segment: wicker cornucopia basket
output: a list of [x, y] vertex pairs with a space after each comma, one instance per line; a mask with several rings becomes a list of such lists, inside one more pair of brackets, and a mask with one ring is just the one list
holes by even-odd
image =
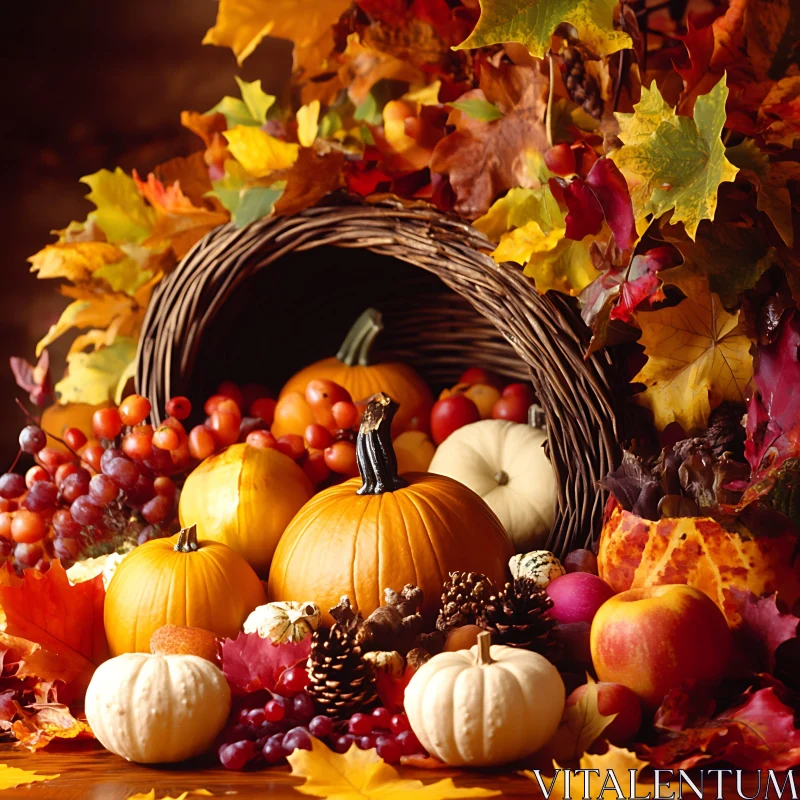
[[266, 219], [239, 230], [229, 224], [208, 234], [158, 287], [150, 305], [140, 340], [136, 380], [138, 391], [149, 398], [154, 409], [162, 409], [168, 397], [182, 393], [198, 399], [221, 378], [282, 380], [304, 364], [335, 352], [341, 334], [363, 308], [370, 304], [382, 310], [385, 322], [378, 355], [409, 361], [435, 388], [453, 382], [468, 364], [482, 365], [515, 379], [531, 380], [546, 411], [550, 455], [558, 480], [558, 513], [547, 546], [559, 555], [592, 542], [599, 533], [604, 499], [596, 483], [615, 463], [618, 446], [614, 385], [618, 371], [607, 352], [586, 358], [585, 327], [569, 299], [551, 292], [541, 296], [515, 264], [498, 265], [490, 258], [491, 244], [469, 224], [428, 208], [403, 208], [399, 204], [318, 206], [291, 217]]

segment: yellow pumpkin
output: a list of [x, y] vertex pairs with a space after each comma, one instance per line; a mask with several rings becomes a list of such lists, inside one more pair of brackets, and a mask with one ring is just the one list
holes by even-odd
[[399, 473], [412, 472], [427, 472], [434, 455], [436, 448], [433, 442], [427, 434], [421, 431], [405, 431], [394, 440], [393, 444], [398, 464]]
[[720, 607], [733, 627], [739, 624], [740, 617], [729, 594], [732, 588], [753, 592], [757, 596], [778, 592], [779, 597], [791, 607], [800, 597], [800, 560], [793, 558], [797, 538], [787, 534], [746, 539], [727, 531], [715, 519], [695, 517], [669, 518], [651, 521], [624, 510], [612, 499], [608, 506], [599, 544], [598, 573], [617, 593], [628, 589], [668, 584], [685, 583], [704, 592]]
[[166, 624], [195, 627], [210, 631], [221, 637], [236, 637], [251, 610], [266, 602], [263, 585], [251, 567], [229, 547], [216, 542], [198, 541], [195, 527], [191, 527], [170, 538], [152, 540], [136, 548], [119, 565], [108, 586], [104, 607], [104, 623], [111, 656], [132, 652], [149, 652], [151, 635], [159, 628]]
[[427, 473], [409, 473], [399, 477], [389, 430], [397, 404], [381, 393], [366, 406], [357, 443], [357, 459], [361, 477], [321, 491], [303, 507], [288, 527], [277, 548], [270, 572], [268, 594], [273, 601], [312, 598], [321, 608], [325, 622], [333, 622], [328, 612], [345, 593], [365, 617], [381, 605], [385, 587], [400, 591], [405, 584], [414, 584], [424, 591], [423, 615], [432, 622], [438, 610], [442, 584], [451, 570], [482, 572], [498, 585], [502, 585], [513, 549], [499, 520], [484, 501], [471, 490], [451, 478]]
[[245, 444], [235, 444], [203, 461], [187, 478], [180, 498], [179, 513], [182, 526], [196, 525], [201, 539], [222, 542], [234, 549], [263, 577], [267, 576], [274, 551], [288, 523], [314, 492], [312, 484], [303, 471], [292, 459], [275, 449], [255, 448]]
[[[427, 384], [409, 365], [398, 362], [369, 364], [369, 350], [376, 336], [382, 329], [381, 314], [374, 309], [367, 309], [354, 324], [335, 357], [324, 359], [306, 367], [289, 379], [281, 391], [278, 402], [288, 393], [297, 392], [303, 395], [309, 382], [314, 379], [328, 379], [344, 387], [355, 402], [366, 399], [379, 392], [384, 392], [394, 399], [400, 406], [392, 425], [392, 435], [396, 437], [405, 430], [414, 429], [427, 430], [433, 399]], [[291, 433], [303, 435], [304, 430], [283, 428], [276, 435]]]

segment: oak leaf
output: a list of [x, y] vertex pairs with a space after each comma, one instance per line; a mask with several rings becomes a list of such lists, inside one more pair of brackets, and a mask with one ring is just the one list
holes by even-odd
[[617, 716], [616, 714], [604, 715], [599, 712], [597, 684], [591, 676], [587, 674], [587, 689], [578, 702], [565, 708], [559, 727], [549, 745], [548, 750], [556, 760], [571, 761], [580, 759]]
[[0, 572], [0, 607], [4, 616], [2, 627], [5, 634], [27, 640], [58, 656], [63, 681], [85, 689], [96, 666], [109, 657], [103, 621], [104, 590], [101, 576], [74, 586], [70, 584], [65, 571], [59, 561], [54, 561], [46, 574], [27, 569], [19, 579], [6, 565]]
[[0, 764], [0, 790], [10, 789], [36, 782], [53, 780], [61, 776], [59, 774], [51, 775], [41, 775], [36, 772], [22, 769], [4, 764]]
[[293, 57], [294, 69], [302, 71], [305, 77], [310, 77], [325, 71], [328, 57], [334, 46], [333, 26], [350, 5], [350, 0], [271, 0], [267, 3], [260, 0], [220, 0], [215, 24], [206, 34], [202, 43], [231, 47], [240, 65], [249, 56], [266, 36], [291, 40], [294, 44]]
[[96, 205], [96, 210], [90, 213], [87, 219], [94, 221], [112, 243], [129, 243], [140, 244], [150, 235], [155, 218], [155, 212], [145, 204], [144, 200], [138, 191], [134, 180], [118, 167], [114, 172], [104, 169], [80, 179], [92, 189], [85, 197]]
[[[661, 110], [652, 115], [648, 112], [638, 125], [634, 119], [628, 126], [634, 131], [633, 144], [628, 144], [622, 135], [623, 146], [610, 156], [623, 171], [629, 171], [640, 178], [642, 182], [631, 191], [637, 216], [652, 215], [656, 218], [673, 209], [672, 223], [683, 222], [688, 236], [694, 239], [699, 222], [703, 219], [713, 219], [716, 208], [718, 187], [722, 182], [734, 180], [738, 169], [727, 160], [720, 135], [726, 119], [725, 104], [728, 94], [725, 75], [708, 94], [700, 96], [695, 103], [693, 119], [675, 115], [660, 119], [655, 129], [644, 139], [640, 138], [648, 126], [665, 113]], [[658, 88], [651, 88], [651, 93], [658, 93]]]
[[718, 296], [710, 291], [706, 285], [704, 289], [683, 300], [676, 306], [636, 314], [636, 320], [642, 330], [641, 342], [644, 346], [648, 361], [632, 381], [646, 384], [646, 390], [637, 396], [638, 401], [652, 410], [657, 427], [662, 430], [675, 420], [689, 433], [705, 427], [711, 410], [725, 400], [743, 402], [753, 373], [750, 343], [738, 314], [726, 313]]
[[636, 754], [626, 749], [610, 745], [608, 751], [601, 755], [583, 754], [578, 765], [583, 772], [569, 776], [569, 783], [564, 773], [573, 771], [564, 769], [555, 761], [553, 762], [554, 774], [548, 781], [541, 773], [548, 770], [525, 770], [520, 773], [535, 782], [545, 797], [555, 800], [567, 800], [571, 797], [570, 784], [578, 783], [584, 789], [588, 788], [588, 792], [582, 790], [582, 796], [592, 798], [610, 797], [614, 792], [616, 797], [648, 797], [652, 792], [653, 785], [640, 781], [640, 774], [648, 766], [648, 762], [640, 760]]
[[550, 48], [552, 34], [561, 23], [568, 23], [574, 27], [582, 44], [598, 55], [607, 55], [632, 46], [632, 40], [628, 34], [614, 29], [614, 10], [618, 3], [613, 0], [548, 0], [537, 0], [531, 3], [520, 4], [514, 0], [480, 0], [481, 15], [475, 28], [468, 38], [454, 49], [470, 49], [511, 42], [518, 42], [524, 45], [533, 57], [544, 58]]
[[489, 797], [501, 795], [501, 791], [478, 788], [457, 788], [450, 778], [426, 785], [421, 780], [401, 779], [396, 769], [381, 759], [375, 750], [360, 750], [354, 745], [344, 754], [335, 753], [313, 737], [311, 751], [298, 749], [288, 756], [292, 776], [305, 778], [305, 784], [293, 787], [300, 793], [332, 800], [400, 800], [412, 796], [421, 800], [444, 800], [448, 798]]

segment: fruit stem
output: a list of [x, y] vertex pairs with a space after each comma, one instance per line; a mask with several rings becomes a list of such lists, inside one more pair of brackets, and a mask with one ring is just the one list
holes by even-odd
[[549, 66], [549, 89], [545, 117], [545, 130], [548, 147], [553, 147], [552, 116], [552, 108], [554, 100], [554, 60], [552, 52], [548, 52]]
[[197, 533], [196, 524], [193, 524], [187, 528], [183, 528], [179, 533], [177, 542], [174, 548], [174, 552], [179, 552], [188, 553], [197, 551], [199, 547], [197, 539]]
[[392, 420], [399, 406], [386, 394], [378, 392], [368, 404], [363, 415], [356, 445], [356, 457], [358, 469], [362, 480], [362, 487], [356, 491], [361, 495], [377, 495], [394, 491], [408, 485], [399, 475], [397, 461], [391, 439], [391, 426]]
[[491, 634], [487, 632], [481, 632], [477, 638], [477, 649], [476, 666], [485, 666], [494, 663], [490, 653], [491, 638]]
[[352, 326], [335, 357], [347, 366], [352, 366], [356, 365], [365, 366], [369, 365], [369, 352], [374, 340], [383, 328], [381, 313], [373, 308], [367, 308], [358, 318]]

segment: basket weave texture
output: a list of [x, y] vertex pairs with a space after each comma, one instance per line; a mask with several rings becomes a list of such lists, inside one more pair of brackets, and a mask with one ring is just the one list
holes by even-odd
[[[156, 411], [173, 395], [198, 393], [198, 378], [204, 364], [198, 356], [213, 345], [220, 351], [218, 328], [210, 334], [215, 319], [265, 271], [279, 283], [283, 273], [314, 291], [310, 278], [303, 283], [303, 262], [290, 260], [318, 248], [354, 248], [410, 264], [427, 272], [425, 288], [394, 285], [393, 271], [382, 268], [375, 282], [353, 281], [349, 289], [363, 293], [363, 305], [375, 305], [384, 312], [385, 329], [380, 337], [382, 357], [407, 360], [436, 387], [452, 383], [467, 365], [482, 365], [514, 379], [531, 379], [546, 414], [550, 458], [558, 479], [558, 512], [547, 546], [558, 555], [592, 544], [600, 532], [604, 499], [596, 484], [615, 464], [619, 453], [614, 388], [620, 377], [611, 356], [604, 351], [585, 360], [586, 330], [570, 299], [552, 292], [540, 295], [515, 264], [496, 264], [489, 255], [493, 246], [469, 224], [429, 208], [406, 208], [390, 203], [380, 205], [319, 206], [290, 217], [266, 219], [239, 230], [229, 224], [210, 232], [159, 285], [150, 304], [139, 345], [136, 380], [137, 390], [149, 398]], [[264, 353], [250, 380], [270, 378], [270, 353]], [[319, 358], [335, 353], [337, 342], [329, 337], [319, 343]], [[273, 321], [269, 312], [260, 314], [261, 324], [279, 326], [293, 323]], [[338, 255], [337, 271], [346, 273], [349, 258]], [[386, 308], [369, 296], [380, 285]], [[327, 301], [325, 286], [319, 287], [322, 302]], [[297, 324], [297, 310], [287, 318]], [[232, 333], [225, 347], [234, 346]]]

